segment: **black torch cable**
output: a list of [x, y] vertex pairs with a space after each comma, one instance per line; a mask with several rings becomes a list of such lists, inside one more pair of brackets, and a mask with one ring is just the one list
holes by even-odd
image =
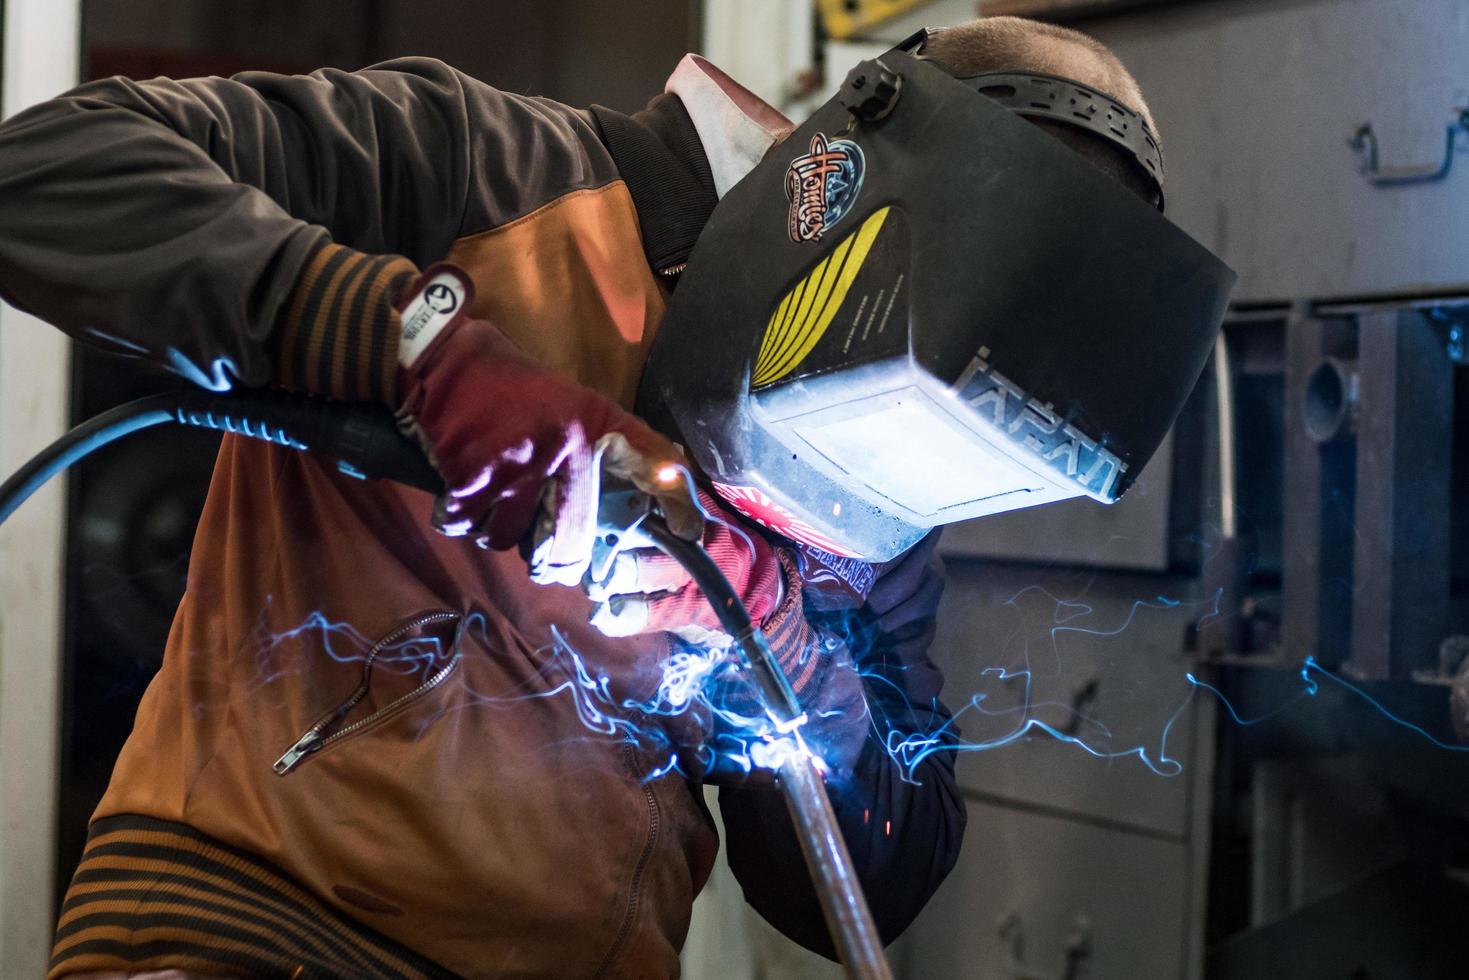
[[239, 435], [299, 450], [309, 450], [335, 460], [340, 470], [356, 477], [388, 479], [431, 492], [442, 491], [442, 481], [413, 442], [397, 431], [391, 412], [383, 406], [333, 402], [277, 390], [254, 390], [224, 394], [199, 391], [185, 391], [150, 395], [107, 410], [73, 428], [37, 454], [0, 485], [0, 524], [48, 480], [103, 446], [145, 428], [171, 423]]
[[802, 713], [796, 696], [761, 632], [754, 624], [743, 604], [718, 566], [699, 543], [688, 541], [675, 535], [659, 517], [645, 519], [641, 527], [663, 552], [683, 566], [710, 603], [726, 632], [735, 639], [754, 678], [763, 704], [780, 729], [787, 729], [798, 722]]

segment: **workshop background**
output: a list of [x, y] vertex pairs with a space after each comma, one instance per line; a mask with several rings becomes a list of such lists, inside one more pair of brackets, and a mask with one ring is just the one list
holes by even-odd
[[[1023, 13], [1070, 23], [1110, 45], [1138, 77], [1160, 125], [1167, 159], [1169, 216], [1236, 268], [1240, 278], [1222, 340], [1173, 436], [1124, 503], [1108, 510], [1084, 500], [973, 522], [945, 534], [949, 579], [935, 650], [970, 748], [958, 762], [970, 823], [959, 866], [890, 956], [903, 978], [1417, 978], [1469, 976], [1469, 729], [1469, 684], [1469, 509], [1469, 354], [1469, 0], [817, 0], [546, 0], [532, 5], [511, 0], [3, 0], [3, 112], [6, 116], [88, 77], [356, 67], [401, 54], [434, 55], [505, 89], [632, 110], [656, 92], [682, 52], [698, 49], [793, 117], [826, 98], [852, 64], [926, 24], [954, 23], [980, 13]], [[33, 500], [0, 534], [0, 977], [42, 976], [59, 895], [143, 686], [157, 665], [212, 461], [211, 437], [167, 432], [109, 449]], [[7, 473], [69, 424], [170, 381], [65, 342], [59, 334], [8, 308], [0, 309], [0, 470]], [[722, 869], [698, 902], [685, 973], [702, 978], [838, 977], [841, 971], [784, 941], [744, 907], [736, 882]]]

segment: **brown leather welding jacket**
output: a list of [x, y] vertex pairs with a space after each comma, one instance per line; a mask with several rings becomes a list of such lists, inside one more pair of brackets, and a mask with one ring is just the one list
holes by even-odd
[[[487, 552], [428, 531], [431, 497], [396, 485], [358, 481], [309, 456], [252, 439], [225, 437], [191, 556], [187, 592], [104, 799], [61, 918], [52, 973], [173, 966], [230, 976], [675, 976], [694, 897], [708, 876], [719, 841], [696, 782], [677, 773], [650, 779], [671, 754], [606, 721], [620, 703], [654, 697], [666, 642], [660, 637], [608, 640], [587, 625], [589, 603], [577, 590], [531, 585], [519, 555]], [[668, 295], [658, 271], [682, 262], [715, 200], [688, 113], [667, 94], [633, 117], [502, 93], [430, 59], [408, 59], [353, 73], [91, 83], [0, 125], [0, 293], [82, 339], [157, 360], [207, 387], [284, 383], [346, 398], [391, 395], [390, 296], [412, 269], [447, 257], [476, 280], [473, 316], [495, 325], [534, 358], [630, 407]], [[944, 723], [937, 672], [925, 657], [940, 583], [930, 544], [863, 581], [855, 597], [811, 605], [820, 662], [803, 697], [930, 733]], [[872, 730], [833, 798], [884, 932], [901, 931], [952, 865], [964, 823], [949, 758], [937, 754], [904, 780]], [[731, 859], [752, 903], [790, 936], [830, 952], [779, 795], [739, 786], [722, 798]], [[849, 659], [882, 683], [863, 686]], [[578, 678], [574, 650], [594, 683]]]

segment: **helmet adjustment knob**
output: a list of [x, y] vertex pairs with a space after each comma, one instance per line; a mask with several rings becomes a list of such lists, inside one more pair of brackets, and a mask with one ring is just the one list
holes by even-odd
[[840, 102], [856, 119], [865, 122], [876, 122], [890, 114], [898, 99], [901, 89], [902, 77], [879, 60], [861, 62], [849, 72], [839, 95]]

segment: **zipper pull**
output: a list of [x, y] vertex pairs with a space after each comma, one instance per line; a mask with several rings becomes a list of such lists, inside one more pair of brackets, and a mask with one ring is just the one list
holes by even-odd
[[309, 730], [274, 763], [273, 770], [278, 775], [285, 775], [295, 767], [301, 760], [321, 747], [323, 738], [319, 730], [314, 728]]

